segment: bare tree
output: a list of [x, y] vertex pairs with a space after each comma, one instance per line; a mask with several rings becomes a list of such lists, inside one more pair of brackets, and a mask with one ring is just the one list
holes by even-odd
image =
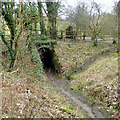
[[[14, 17], [13, 13], [15, 10], [13, 9], [14, 3], [11, 2], [5, 3], [6, 2], [2, 3], [2, 14], [4, 18], [4, 19], [7, 23], [8, 26], [10, 30], [11, 36], [10, 43], [8, 42], [10, 41], [5, 39], [5, 35], [2, 31], [1, 36], [2, 40], [7, 47], [10, 54], [10, 57], [11, 59], [8, 71], [11, 71], [15, 65], [17, 60], [18, 55], [20, 47], [21, 40], [21, 36], [23, 31], [23, 19], [22, 14], [23, 10], [22, 12], [23, 3], [21, 2], [20, 1], [19, 10], [19, 18], [16, 18]], [[17, 25], [15, 24], [17, 20], [18, 19], [19, 19], [19, 21]], [[17, 33], [15, 37], [15, 31], [19, 32], [18, 33], [18, 35]], [[14, 44], [14, 49], [13, 47]], [[12, 9], [12, 11], [10, 10]], [[11, 9], [10, 8], [11, 6]]]
[[102, 13], [100, 5], [93, 1], [91, 4], [90, 15], [90, 24], [89, 28], [90, 26], [92, 40], [94, 41], [94, 46], [97, 46], [97, 36], [99, 35], [100, 31], [100, 25], [101, 15]]
[[57, 37], [57, 31], [56, 27], [57, 19], [58, 14], [59, 2], [46, 2], [47, 10], [47, 15], [49, 24], [48, 29], [49, 27], [50, 38], [52, 39], [56, 39]]
[[117, 52], [119, 52], [120, 50], [120, 0], [118, 3], [118, 43]]
[[[73, 9], [74, 10], [69, 11], [68, 16], [70, 17], [68, 17], [70, 21], [74, 23], [76, 27], [76, 32], [77, 36], [79, 33], [81, 38], [81, 33], [83, 33], [83, 39], [85, 39], [86, 34], [89, 24], [89, 15], [87, 11], [87, 5], [83, 2], [78, 2], [77, 6]], [[81, 31], [80, 32], [80, 33], [77, 32]]]
[[40, 25], [41, 35], [42, 39], [45, 39], [45, 34], [46, 32], [45, 25], [43, 17], [43, 10], [42, 12], [43, 4], [40, 2], [38, 2], [38, 8], [40, 19]]
[[4, 17], [5, 21], [6, 21], [8, 26], [10, 30], [11, 36], [11, 38], [10, 43], [12, 49], [13, 46], [13, 42], [15, 37], [15, 33], [16, 25], [15, 27], [16, 21], [14, 19], [14, 13], [13, 15], [14, 7], [15, 3], [13, 2], [4, 2], [4, 4], [3, 2], [1, 6], [2, 8], [2, 14]]

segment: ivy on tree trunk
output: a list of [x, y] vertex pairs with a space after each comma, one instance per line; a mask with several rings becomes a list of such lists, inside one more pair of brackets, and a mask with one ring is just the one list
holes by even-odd
[[47, 9], [48, 15], [49, 26], [48, 26], [51, 40], [52, 39], [56, 39], [57, 37], [57, 33], [56, 24], [57, 16], [58, 12], [57, 12], [59, 5], [59, 3], [57, 2], [46, 2]]
[[[11, 5], [11, 8], [13, 9], [14, 4], [11, 2], [7, 2], [9, 3], [3, 3], [2, 6], [2, 15], [3, 15], [6, 22], [10, 30], [11, 35], [10, 44], [9, 41], [5, 39], [5, 34], [3, 33], [1, 33], [1, 36], [2, 40], [7, 47], [10, 54], [10, 58], [11, 58], [9, 69], [8, 71], [11, 71], [14, 66], [16, 62], [19, 51], [20, 43], [20, 39], [23, 29], [22, 13], [22, 5], [23, 5], [21, 1], [20, 7], [19, 14], [20, 12], [19, 16], [20, 14], [20, 31], [17, 32], [19, 32], [17, 36], [16, 34], [17, 37], [15, 39], [15, 33], [16, 29], [15, 24], [15, 20], [13, 16], [13, 11], [14, 10], [10, 11], [11, 9], [9, 9]], [[13, 42], [14, 44], [14, 49], [13, 46]]]
[[43, 7], [41, 2], [38, 2], [38, 8], [40, 19], [40, 27], [42, 39], [44, 40], [46, 35], [46, 31], [44, 22], [43, 17], [42, 7]]
[[8, 26], [10, 30], [11, 36], [10, 43], [11, 47], [13, 47], [13, 43], [15, 36], [15, 28], [16, 30], [15, 25], [15, 21], [13, 17], [13, 12], [14, 2], [3, 2], [2, 5], [2, 14], [4, 18], [7, 23]]

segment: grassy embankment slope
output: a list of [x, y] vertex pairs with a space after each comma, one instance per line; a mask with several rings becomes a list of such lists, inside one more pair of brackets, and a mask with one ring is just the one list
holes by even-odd
[[88, 69], [81, 73], [77, 75], [72, 76], [72, 80], [70, 84], [71, 89], [72, 89], [79, 93], [83, 95], [87, 98], [92, 102], [100, 106], [100, 109], [105, 108], [113, 117], [117, 117], [118, 115], [119, 106], [118, 101], [119, 103], [118, 96], [118, 57], [117, 53], [113, 52], [113, 53], [104, 56], [95, 61], [93, 64], [88, 67]]
[[[17, 66], [14, 70], [14, 72], [6, 73], [4, 71], [2, 82], [2, 117], [5, 118], [25, 118], [23, 117], [29, 118], [33, 117], [38, 118], [65, 118], [72, 117], [70, 118], [79, 117], [81, 118], [86, 116], [81, 112], [80, 108], [75, 107], [70, 100], [66, 98], [55, 90], [48, 82], [49, 80], [44, 73], [40, 76], [38, 74], [39, 70], [37, 68], [38, 66], [34, 60], [35, 59], [31, 59], [31, 55], [28, 50], [27, 52], [26, 46], [22, 47], [20, 51], [22, 50], [21, 58], [19, 58], [19, 63], [18, 61]], [[8, 53], [6, 53], [2, 56], [3, 62], [3, 68], [7, 68], [6, 67], [10, 59]], [[6, 47], [5, 49], [2, 50], [6, 50]]]
[[93, 43], [91, 42], [84, 42], [80, 40], [81, 41], [71, 42], [70, 41], [70, 40], [65, 41], [67, 42], [58, 41], [58, 43], [55, 49], [56, 52], [59, 57], [59, 60], [62, 66], [61, 76], [62, 74], [62, 76], [66, 75], [67, 76], [71, 74], [71, 73], [77, 69], [82, 65], [90, 58], [95, 55], [101, 53], [103, 51], [105, 51], [115, 46], [110, 43], [98, 43], [98, 46], [97, 47], [93, 46]]
[[[82, 118], [86, 116], [81, 112], [80, 108], [74, 106], [71, 101], [59, 93], [49, 84], [49, 80], [44, 73], [40, 76], [39, 72], [40, 72], [39, 66], [33, 58], [32, 60], [31, 54], [28, 50], [28, 48], [25, 44], [25, 38], [22, 38], [22, 42], [20, 50], [20, 55], [18, 58], [18, 60], [16, 68], [12, 71], [15, 71], [10, 73], [2, 72], [7, 69], [9, 65], [10, 59], [9, 52], [8, 54], [7, 48], [1, 40], [0, 42], [2, 46], [2, 53], [3, 51], [1, 66], [3, 66], [3, 68], [1, 67], [0, 73], [2, 73], [2, 97], [1, 95], [2, 101], [2, 118], [21, 118], [25, 117], [29, 118], [33, 117], [42, 118], [65, 118], [72, 117], [70, 118], [78, 117]], [[9, 31], [7, 30], [5, 35], [10, 35]], [[9, 29], [6, 25], [6, 29]]]
[[[114, 52], [111, 53], [102, 57], [98, 58], [95, 62], [88, 66], [86, 70], [79, 74], [75, 75], [72, 76], [72, 80], [69, 85], [70, 88], [75, 91], [81, 94], [94, 104], [95, 104], [99, 105], [100, 109], [105, 108], [113, 117], [117, 117], [118, 115], [119, 106], [118, 103], [118, 96], [117, 92], [118, 88], [118, 53]], [[97, 47], [93, 47], [92, 44], [94, 43], [83, 42], [79, 43], [81, 42], [74, 43], [68, 42], [61, 44], [60, 43], [62, 42], [59, 42], [58, 46], [59, 46], [56, 50], [60, 57], [60, 61], [61, 61], [63, 67], [63, 71], [62, 75], [68, 74], [71, 73], [74, 68], [77, 68], [84, 64], [86, 60], [90, 58], [92, 56], [112, 47], [114, 46], [110, 43], [104, 43], [106, 44], [100, 43]]]

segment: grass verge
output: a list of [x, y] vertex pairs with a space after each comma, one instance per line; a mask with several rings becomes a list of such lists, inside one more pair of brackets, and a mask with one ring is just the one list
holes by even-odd
[[105, 108], [111, 115], [112, 117], [116, 117], [117, 118], [119, 114], [120, 106], [119, 108], [118, 91], [118, 54], [114, 52], [113, 52], [109, 54], [99, 58], [83, 72], [79, 74], [75, 75], [72, 76], [72, 80], [70, 84], [69, 83], [70, 88], [86, 97], [86, 98], [94, 104], [98, 105], [100, 108], [101, 109]]
[[111, 48], [112, 47], [114, 47], [114, 45], [110, 43], [101, 43], [103, 42], [98, 43], [98, 46], [93, 46], [93, 43], [89, 42], [84, 42], [80, 41], [72, 42], [67, 41], [67, 42], [58, 41], [58, 43], [55, 49], [56, 52], [59, 57], [59, 60], [62, 66], [61, 75], [63, 76], [67, 76], [71, 74], [71, 73], [82, 65], [91, 57], [102, 52], [103, 51], [105, 51]]

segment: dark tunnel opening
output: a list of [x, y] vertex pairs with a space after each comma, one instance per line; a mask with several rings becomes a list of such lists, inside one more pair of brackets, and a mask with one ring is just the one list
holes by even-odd
[[55, 68], [54, 59], [54, 50], [50, 50], [49, 48], [43, 47], [44, 48], [40, 48], [39, 51], [40, 57], [43, 64], [44, 71], [47, 72], [49, 69], [50, 71], [51, 72], [55, 73], [56, 72]]

